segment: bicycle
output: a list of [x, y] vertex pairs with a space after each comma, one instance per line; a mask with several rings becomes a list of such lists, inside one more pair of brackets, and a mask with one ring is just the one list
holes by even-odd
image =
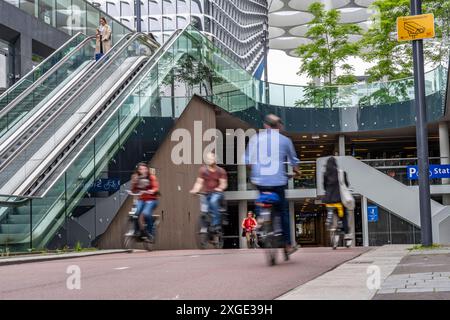
[[[261, 192], [255, 204], [261, 208], [257, 219], [258, 223], [257, 232], [257, 236], [261, 241], [262, 246], [265, 250], [267, 261], [270, 266], [274, 266], [277, 262], [278, 249], [283, 248], [284, 258], [288, 261], [289, 256], [287, 251], [283, 244], [283, 237], [282, 233], [273, 230], [272, 212], [274, 204], [276, 204], [280, 200], [277, 194], [273, 192]], [[281, 226], [281, 221], [277, 224]]]
[[215, 249], [222, 249], [224, 244], [223, 230], [223, 226], [227, 224], [227, 215], [223, 199], [222, 200], [220, 205], [221, 219], [222, 219], [220, 228], [214, 228], [212, 225], [212, 216], [208, 204], [206, 200], [206, 193], [202, 192], [199, 192], [195, 194], [200, 196], [201, 204], [201, 212], [199, 217], [198, 226], [198, 231], [196, 236], [197, 240], [197, 244], [200, 249], [206, 249], [210, 243]]
[[124, 248], [128, 249], [132, 249], [136, 248], [138, 243], [141, 243], [144, 249], [152, 252], [156, 237], [156, 232], [157, 228], [160, 223], [160, 215], [152, 215], [153, 220], [152, 235], [152, 239], [143, 238], [137, 229], [135, 231], [136, 221], [139, 217], [135, 215], [137, 207], [137, 197], [140, 196], [140, 193], [134, 193], [128, 190], [127, 191], [128, 194], [134, 197], [132, 210], [128, 214], [128, 223], [127, 227], [128, 231], [124, 236]]
[[256, 249], [257, 247], [257, 238], [255, 233], [254, 230], [246, 230], [246, 237], [249, 232], [250, 234], [250, 236], [248, 240], [247, 241], [247, 247], [249, 248]]

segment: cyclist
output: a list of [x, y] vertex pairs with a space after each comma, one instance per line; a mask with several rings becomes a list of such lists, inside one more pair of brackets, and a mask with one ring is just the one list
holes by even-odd
[[223, 193], [228, 184], [227, 179], [227, 174], [225, 170], [217, 165], [216, 157], [214, 153], [211, 152], [206, 155], [205, 160], [206, 165], [203, 165], [199, 170], [198, 176], [194, 185], [190, 192], [194, 194], [201, 192], [205, 193], [205, 197], [202, 197], [206, 203], [208, 210], [212, 216], [212, 226], [214, 231], [220, 231], [222, 219], [220, 209], [220, 204], [224, 197]]
[[251, 176], [251, 181], [261, 193], [272, 192], [278, 196], [279, 200], [273, 207], [272, 218], [273, 229], [276, 234], [282, 233], [286, 256], [286, 260], [289, 255], [298, 249], [292, 246], [290, 234], [290, 227], [289, 214], [285, 197], [285, 191], [287, 187], [288, 177], [286, 173], [285, 164], [286, 160], [288, 160], [296, 174], [300, 174], [298, 166], [299, 162], [292, 141], [287, 137], [280, 133], [283, 127], [283, 123], [279, 117], [273, 114], [268, 114], [264, 120], [264, 129], [250, 138], [245, 155], [245, 163], [251, 166], [252, 171]]
[[251, 247], [250, 243], [251, 237], [252, 235], [255, 242], [256, 244], [256, 232], [257, 222], [253, 215], [253, 214], [252, 210], [247, 213], [247, 217], [243, 220], [242, 225], [243, 230], [244, 228], [246, 238], [247, 240], [247, 247], [249, 248]]
[[153, 169], [150, 169], [145, 163], [141, 162], [137, 166], [136, 170], [131, 179], [131, 191], [134, 193], [139, 194], [135, 214], [137, 216], [135, 228], [135, 235], [140, 236], [149, 241], [153, 241], [153, 222], [152, 213], [158, 204], [159, 186], [158, 180]]

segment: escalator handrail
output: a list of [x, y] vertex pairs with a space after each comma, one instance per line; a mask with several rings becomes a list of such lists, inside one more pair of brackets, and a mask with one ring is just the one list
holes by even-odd
[[73, 50], [54, 65], [38, 79], [32, 84], [22, 92], [12, 101], [1, 110], [0, 111], [0, 118], [1, 118], [18, 104], [30, 93], [37, 87], [39, 86], [55, 72], [59, 67], [73, 56], [77, 52], [83, 48], [85, 44], [95, 38], [95, 36], [90, 36], [85, 39], [79, 44]]
[[[168, 41], [163, 44], [153, 55], [145, 64], [140, 72], [146, 72], [142, 75], [136, 75], [136, 77], [142, 76], [142, 79], [138, 83], [134, 84], [134, 86], [130, 92], [133, 93], [138, 87], [143, 79], [145, 79], [148, 74], [153, 68], [160, 60], [164, 54], [159, 54], [174, 44], [180, 34], [182, 34], [187, 28], [186, 26], [185, 28], [176, 30], [171, 36]], [[50, 166], [47, 166], [38, 177], [25, 188], [22, 190], [26, 190], [27, 194], [31, 193], [30, 189], [32, 185], [36, 179], [40, 180], [39, 184], [32, 189], [36, 190], [46, 181], [45, 176], [42, 180], [43, 173], [47, 173], [48, 178], [55, 167], [48, 170]], [[42, 197], [45, 197], [46, 193], [53, 185], [55, 181], [57, 181], [62, 174], [59, 174], [54, 180], [47, 188], [47, 190], [42, 193]], [[67, 164], [66, 167], [70, 166], [72, 162], [76, 159], [78, 154], [82, 152], [86, 148], [84, 147], [79, 150], [77, 155], [74, 156], [72, 161]], [[76, 136], [85, 129], [85, 125], [72, 135]], [[96, 128], [98, 132], [104, 125], [97, 127], [94, 125], [90, 125], [90, 128]], [[80, 136], [79, 141], [90, 132], [89, 128], [84, 134]], [[60, 150], [66, 150], [67, 145], [59, 146]], [[59, 163], [62, 160], [60, 152], [55, 158], [59, 158]], [[119, 96], [112, 101], [111, 105], [115, 103], [115, 101], [121, 97]], [[128, 95], [127, 97], [123, 98], [123, 102], [130, 96]], [[77, 143], [72, 146], [71, 151], [74, 148]], [[88, 125], [90, 121], [86, 121], [86, 125]], [[94, 138], [95, 134], [90, 136]], [[65, 172], [65, 168], [61, 173]], [[66, 155], [70, 153], [70, 149], [69, 151]], [[152, 58], [156, 57], [156, 59]]]
[[69, 39], [50, 55], [46, 58], [33, 69], [28, 72], [23, 77], [7, 90], [0, 95], [0, 100], [4, 98], [7, 94], [13, 90], [24, 81], [28, 76], [34, 72], [36, 68], [38, 68], [43, 64], [49, 61], [52, 57], [58, 53], [67, 45], [77, 37], [84, 34], [81, 32], [77, 32], [76, 34]]
[[[96, 73], [100, 73], [104, 71], [107, 67], [114, 62], [114, 59], [126, 49], [132, 41], [136, 38], [146, 34], [140, 33], [129, 33], [123, 37], [131, 37], [121, 45], [119, 45], [120, 41], [114, 46], [119, 46], [119, 49], [113, 53], [111, 57], [100, 66]], [[59, 107], [59, 110], [62, 110], [67, 107], [69, 103], [72, 103], [75, 98], [77, 98], [80, 93], [96, 79], [95, 75], [87, 81], [76, 90], [76, 92]], [[0, 170], [10, 163], [20, 152], [16, 152], [0, 164]], [[9, 138], [11, 140], [4, 142], [8, 144], [3, 149], [4, 152], [6, 152], [16, 140], [15, 138]], [[38, 132], [38, 131], [31, 135], [26, 142], [19, 146], [21, 149], [27, 145], [34, 138]], [[98, 65], [94, 64], [89, 69], [86, 74], [90, 73]], [[74, 85], [75, 85], [84, 78], [82, 76]], [[23, 134], [27, 130], [23, 130], [18, 134]], [[45, 122], [48, 124], [52, 117]], [[112, 52], [113, 48], [107, 52]], [[53, 102], [52, 104], [56, 103], [60, 100]], [[35, 119], [34, 124], [35, 122], [40, 119]], [[38, 130], [42, 130], [41, 126]], [[59, 115], [59, 112], [55, 113]], [[105, 55], [102, 59], [107, 56]], [[46, 125], [43, 126], [46, 127]]]

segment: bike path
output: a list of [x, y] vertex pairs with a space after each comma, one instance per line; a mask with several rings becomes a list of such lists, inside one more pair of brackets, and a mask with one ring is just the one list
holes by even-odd
[[[291, 256], [291, 260], [272, 267], [267, 266], [263, 250], [257, 249], [213, 250], [186, 250], [124, 253], [13, 265], [0, 266], [0, 278], [2, 282], [0, 289], [0, 299], [218, 299], [273, 299], [327, 272], [367, 251], [367, 248], [356, 248], [332, 250], [328, 248], [301, 248]], [[80, 271], [80, 289], [69, 290], [66, 283], [74, 266]]]

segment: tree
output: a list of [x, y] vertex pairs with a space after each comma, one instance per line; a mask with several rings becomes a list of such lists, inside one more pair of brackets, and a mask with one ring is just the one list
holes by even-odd
[[[308, 10], [314, 17], [309, 24], [309, 28], [305, 36], [310, 39], [310, 43], [299, 46], [296, 51], [301, 60], [300, 70], [297, 74], [306, 75], [312, 79], [321, 79], [323, 83], [324, 87], [319, 87], [311, 83], [305, 90], [304, 99], [296, 102], [296, 105], [308, 105], [333, 107], [337, 102], [337, 97], [340, 90], [335, 86], [352, 84], [357, 81], [356, 77], [352, 74], [353, 70], [352, 66], [346, 63], [347, 59], [352, 56], [357, 56], [359, 52], [359, 44], [350, 42], [350, 35], [361, 34], [361, 28], [354, 24], [340, 24], [340, 12], [335, 9], [327, 11], [322, 3], [317, 2], [310, 5]], [[344, 70], [344, 74], [337, 76], [338, 69]]]
[[[380, 85], [378, 90], [360, 100], [360, 104], [380, 104], [397, 102], [408, 98], [408, 88], [412, 86], [412, 81], [406, 78], [413, 76], [412, 46], [410, 42], [398, 42], [396, 35], [396, 21], [398, 17], [410, 15], [410, 0], [377, 0], [371, 5], [377, 12], [372, 18], [372, 25], [361, 40], [361, 47], [365, 49], [360, 53], [363, 60], [374, 65], [367, 70], [368, 82], [383, 81]], [[448, 41], [444, 41], [450, 30], [449, 24], [450, 4], [449, 0], [424, 0], [423, 13], [434, 13], [436, 21], [436, 39], [424, 41], [424, 54], [426, 64], [430, 69], [440, 65], [448, 55]]]
[[213, 93], [213, 85], [223, 82], [223, 79], [216, 74], [203, 59], [196, 57], [186, 53], [180, 58], [170, 74], [165, 79], [163, 83], [166, 84], [171, 84], [175, 82], [184, 83], [186, 87], [186, 92], [187, 96], [191, 96], [195, 86], [199, 86], [200, 94], [203, 86], [206, 96], [211, 96]]

